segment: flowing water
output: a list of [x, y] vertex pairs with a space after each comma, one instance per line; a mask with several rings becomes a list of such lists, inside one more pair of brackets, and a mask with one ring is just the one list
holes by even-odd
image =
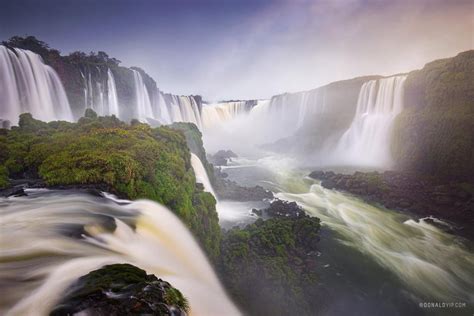
[[[278, 198], [297, 202], [309, 215], [319, 217], [322, 222], [319, 265], [317, 269], [320, 280], [317, 286], [322, 296], [314, 298], [321, 301], [321, 313], [326, 315], [345, 314], [361, 315], [378, 314], [402, 314], [419, 315], [425, 312], [417, 307], [420, 302], [460, 302], [474, 305], [474, 254], [470, 243], [447, 233], [423, 220], [415, 221], [410, 216], [369, 204], [353, 196], [324, 188], [318, 182], [306, 177], [307, 171], [296, 170], [291, 160], [274, 157], [268, 157], [256, 160], [236, 159], [234, 165], [224, 169], [230, 178], [244, 185], [252, 185], [259, 184], [275, 192]], [[249, 211], [253, 206], [237, 208], [222, 210], [227, 219], [232, 218], [235, 224], [250, 222]], [[450, 310], [450, 313], [464, 314], [468, 309]], [[430, 312], [443, 314], [443, 310], [432, 310]], [[226, 222], [227, 227], [233, 226]]]
[[44, 64], [40, 56], [30, 51], [16, 48], [14, 49], [9, 49], [4, 46], [0, 45], [0, 118], [8, 120], [13, 124], [17, 124], [18, 120], [18, 116], [22, 113], [29, 112], [36, 118], [46, 121], [57, 120], [65, 120], [72, 121], [73, 117], [64, 88], [56, 72], [49, 66]]
[[132, 69], [134, 75], [135, 97], [135, 118], [142, 121], [146, 121], [147, 118], [153, 118], [154, 116], [148, 90], [144, 82], [141, 74], [139, 71]]
[[191, 153], [191, 162], [196, 178], [196, 182], [199, 183], [203, 184], [204, 188], [205, 191], [211, 193], [217, 200], [217, 195], [216, 195], [209, 178], [207, 174], [206, 170], [198, 156], [193, 153]]
[[1, 288], [9, 290], [3, 292], [0, 301], [0, 315], [47, 315], [52, 306], [60, 299], [67, 287], [81, 276], [106, 264], [119, 263], [129, 263], [145, 270], [167, 281], [180, 290], [190, 303], [191, 315], [239, 315], [238, 311], [226, 295], [205, 256], [188, 230], [173, 213], [161, 205], [145, 200], [131, 202], [112, 198], [101, 198], [68, 191], [29, 190], [27, 197], [14, 197], [0, 200], [1, 234], [0, 272]]
[[108, 73], [107, 85], [108, 89], [107, 93], [108, 99], [108, 108], [107, 115], [114, 115], [119, 118], [120, 118], [120, 114], [118, 101], [117, 92], [116, 88], [115, 81], [112, 71], [108, 68], [107, 75]]
[[356, 114], [351, 125], [343, 135], [339, 141], [333, 158], [331, 162], [335, 164], [346, 165], [369, 166], [373, 167], [390, 168], [393, 164], [390, 151], [390, 138], [393, 124], [396, 117], [403, 109], [403, 86], [407, 76], [396, 76], [377, 80], [372, 80], [363, 84], [357, 102]]

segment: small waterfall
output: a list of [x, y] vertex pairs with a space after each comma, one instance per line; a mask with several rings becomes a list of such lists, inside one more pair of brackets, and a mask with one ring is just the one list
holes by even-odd
[[338, 142], [334, 161], [336, 161], [342, 164], [384, 168], [390, 167], [393, 163], [390, 151], [391, 132], [394, 120], [403, 108], [403, 85], [407, 76], [395, 76], [392, 77], [369, 81], [363, 84], [358, 97], [356, 113], [351, 125]]
[[145, 122], [147, 118], [154, 118], [152, 107], [149, 95], [148, 90], [139, 71], [132, 69], [134, 77], [136, 104], [135, 114], [137, 119]]
[[36, 118], [44, 121], [61, 120], [73, 121], [73, 117], [64, 88], [56, 72], [49, 66], [44, 64], [40, 56], [30, 51], [16, 48], [11, 50], [4, 46], [0, 45], [0, 118], [11, 122], [16, 125], [18, 121], [18, 116], [22, 113], [29, 112]]
[[208, 176], [208, 175], [201, 161], [198, 156], [193, 153], [191, 153], [191, 162], [196, 178], [196, 182], [198, 183], [202, 183], [205, 191], [211, 193], [216, 199], [217, 201], [217, 195], [216, 195]]
[[107, 115], [115, 115], [116, 117], [120, 117], [120, 116], [117, 93], [116, 89], [115, 80], [112, 71], [108, 68], [107, 75], [108, 73], [107, 83], [108, 91], [107, 89], [108, 111]]
[[0, 210], [1, 221], [0, 238], [2, 249], [0, 256], [0, 276], [3, 286], [7, 289], [0, 300], [0, 314], [9, 316], [32, 315], [48, 315], [50, 310], [61, 298], [67, 288], [81, 276], [104, 265], [116, 263], [130, 263], [169, 282], [183, 293], [190, 303], [190, 315], [239, 315], [240, 313], [227, 296], [208, 261], [189, 231], [173, 213], [162, 205], [147, 200], [131, 201], [120, 200], [118, 204], [109, 199], [103, 199], [67, 191], [58, 192], [50, 191], [29, 191], [27, 197], [0, 199], [3, 206]]

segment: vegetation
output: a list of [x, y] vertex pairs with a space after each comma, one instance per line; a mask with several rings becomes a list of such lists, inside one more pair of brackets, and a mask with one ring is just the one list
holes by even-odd
[[[33, 51], [41, 56], [45, 63], [53, 67], [58, 74], [65, 88], [72, 111], [75, 117], [78, 118], [85, 112], [87, 102], [91, 102], [90, 97], [87, 100], [84, 93], [84, 88], [90, 78], [93, 83], [97, 82], [106, 87], [108, 71], [110, 69], [114, 76], [119, 100], [125, 104], [133, 104], [135, 96], [134, 91], [134, 79], [132, 69], [141, 72], [144, 82], [149, 91], [156, 91], [156, 82], [141, 69], [136, 67], [129, 68], [120, 66], [120, 61], [101, 51], [86, 53], [77, 51], [67, 55], [61, 55], [59, 51], [51, 48], [44, 42], [39, 40], [33, 36], [19, 37], [21, 36], [14, 36], [7, 41], [3, 41], [2, 44], [9, 47], [14, 47]], [[120, 116], [131, 120], [134, 114], [132, 107], [124, 107]]]
[[143, 270], [129, 264], [113, 264], [101, 268], [81, 277], [69, 290], [67, 294], [53, 310], [50, 315], [70, 315], [86, 311], [90, 313], [100, 315], [183, 315], [189, 310], [188, 303], [180, 291], [172, 287], [169, 283], [162, 280], [153, 275], [149, 275]]
[[225, 285], [236, 301], [241, 304], [243, 310], [252, 315], [309, 315], [314, 313], [317, 302], [311, 297], [314, 293], [315, 283], [317, 281], [315, 267], [317, 257], [316, 252], [320, 223], [318, 218], [305, 216], [291, 219], [275, 218], [264, 221], [260, 219], [243, 229], [235, 228], [225, 233], [222, 241], [221, 256], [221, 271]]
[[426, 65], [423, 69], [412, 72], [408, 75], [405, 86], [405, 104], [406, 108], [397, 118], [394, 132], [393, 153], [400, 169], [438, 175], [447, 178], [454, 178], [464, 180], [474, 180], [474, 51], [467, 51], [452, 58], [435, 61]]
[[10, 131], [3, 130], [4, 136], [0, 136], [0, 146], [3, 150], [0, 156], [0, 181], [4, 186], [6, 172], [12, 178], [41, 178], [48, 186], [63, 185], [79, 185], [90, 184], [105, 185], [110, 192], [129, 199], [148, 198], [166, 205], [173, 211], [187, 224], [200, 240], [210, 256], [215, 259], [218, 255], [220, 235], [214, 197], [195, 184], [195, 178], [190, 161], [190, 153], [182, 132], [166, 127], [152, 128], [145, 124], [137, 123], [128, 125], [113, 117], [98, 117], [91, 109], [76, 123], [71, 123], [58, 121], [47, 123], [35, 119], [28, 113], [20, 115], [19, 127], [13, 127]]

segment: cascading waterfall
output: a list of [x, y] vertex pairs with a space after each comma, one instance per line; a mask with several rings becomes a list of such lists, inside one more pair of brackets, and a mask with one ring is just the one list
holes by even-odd
[[158, 91], [158, 100], [159, 114], [161, 118], [165, 124], [169, 124], [173, 122], [169, 108], [161, 91]]
[[0, 118], [4, 120], [8, 120], [14, 124], [18, 123], [18, 116], [22, 113], [29, 112], [36, 118], [46, 121], [59, 120], [73, 121], [73, 117], [64, 88], [56, 72], [49, 66], [44, 64], [40, 56], [30, 51], [16, 48], [11, 50], [4, 46], [0, 45]]
[[249, 112], [249, 108], [246, 101], [233, 101], [229, 102], [226, 102], [210, 104], [203, 107], [202, 112], [202, 116], [203, 128], [209, 128], [217, 124], [227, 121], [231, 120], [240, 115], [243, 115]]
[[151, 102], [149, 95], [148, 90], [139, 71], [132, 69], [134, 76], [135, 97], [136, 103], [136, 107], [135, 111], [137, 120], [146, 121], [147, 118], [154, 118]]
[[119, 109], [117, 93], [116, 89], [115, 80], [112, 72], [109, 68], [107, 72], [108, 76], [107, 83], [108, 91], [107, 89], [108, 111], [108, 115], [114, 115], [118, 117], [120, 117], [120, 113]]
[[270, 100], [260, 100], [250, 106], [244, 102], [230, 102], [208, 105], [204, 106], [202, 111], [203, 123], [203, 134], [207, 145], [212, 152], [222, 149], [223, 143], [228, 148], [249, 154], [261, 145], [269, 144], [292, 135], [302, 126], [308, 118], [326, 112], [325, 87], [305, 92], [288, 93], [272, 97]]
[[362, 85], [358, 99], [356, 113], [351, 125], [338, 141], [334, 156], [333, 162], [341, 164], [383, 168], [391, 167], [393, 163], [390, 151], [391, 135], [393, 123], [396, 117], [403, 110], [403, 85], [407, 76], [395, 76], [376, 80], [372, 80], [367, 82]]
[[216, 199], [217, 201], [217, 195], [216, 195], [209, 178], [205, 168], [198, 156], [193, 153], [191, 153], [191, 164], [193, 168], [196, 178], [196, 182], [199, 183], [203, 184], [204, 188], [205, 191], [211, 193]]
[[110, 199], [99, 198], [72, 192], [36, 191], [27, 190], [30, 196], [0, 199], [1, 230], [0, 277], [2, 281], [2, 288], [9, 289], [3, 293], [0, 302], [0, 314], [9, 316], [32, 315], [48, 315], [50, 310], [61, 298], [65, 291], [75, 280], [91, 271], [108, 264], [119, 263], [130, 263], [169, 282], [183, 293], [190, 303], [190, 315], [239, 315], [239, 312], [226, 295], [205, 256], [191, 234], [175, 215], [165, 207], [151, 201], [143, 200], [133, 202], [121, 200], [116, 203]]
[[201, 122], [201, 118], [198, 106], [194, 98], [193, 97], [185, 96], [179, 96], [178, 98], [178, 102], [182, 120], [185, 122], [190, 122], [196, 124], [198, 128], [201, 128], [202, 126]]

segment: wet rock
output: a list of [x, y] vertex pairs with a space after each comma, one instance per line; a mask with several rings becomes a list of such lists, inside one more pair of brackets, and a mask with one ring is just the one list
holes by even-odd
[[147, 275], [145, 271], [128, 264], [115, 264], [102, 267], [83, 276], [66, 291], [66, 296], [52, 309], [50, 316], [77, 315], [162, 315], [185, 316], [188, 308], [188, 303], [181, 293], [167, 282], [160, 279], [153, 275]]
[[14, 197], [25, 196], [27, 195], [24, 190], [24, 187], [22, 186], [16, 186], [14, 187], [9, 188], [1, 190], [0, 191], [0, 197], [9, 197], [13, 196]]
[[213, 155], [208, 155], [208, 158], [209, 162], [217, 166], [226, 166], [231, 158], [236, 158], [239, 156], [230, 150], [220, 150]]
[[335, 174], [334, 172], [314, 171], [308, 176], [321, 181], [321, 185], [326, 188], [349, 192], [360, 197], [369, 202], [380, 204], [389, 209], [409, 212], [411, 216], [422, 218], [430, 215], [456, 224], [452, 232], [474, 240], [474, 216], [472, 216], [474, 184], [465, 182], [457, 183], [452, 181], [448, 183], [431, 175], [391, 171], [387, 171], [383, 173], [371, 172], [366, 173], [358, 171], [351, 175]]

